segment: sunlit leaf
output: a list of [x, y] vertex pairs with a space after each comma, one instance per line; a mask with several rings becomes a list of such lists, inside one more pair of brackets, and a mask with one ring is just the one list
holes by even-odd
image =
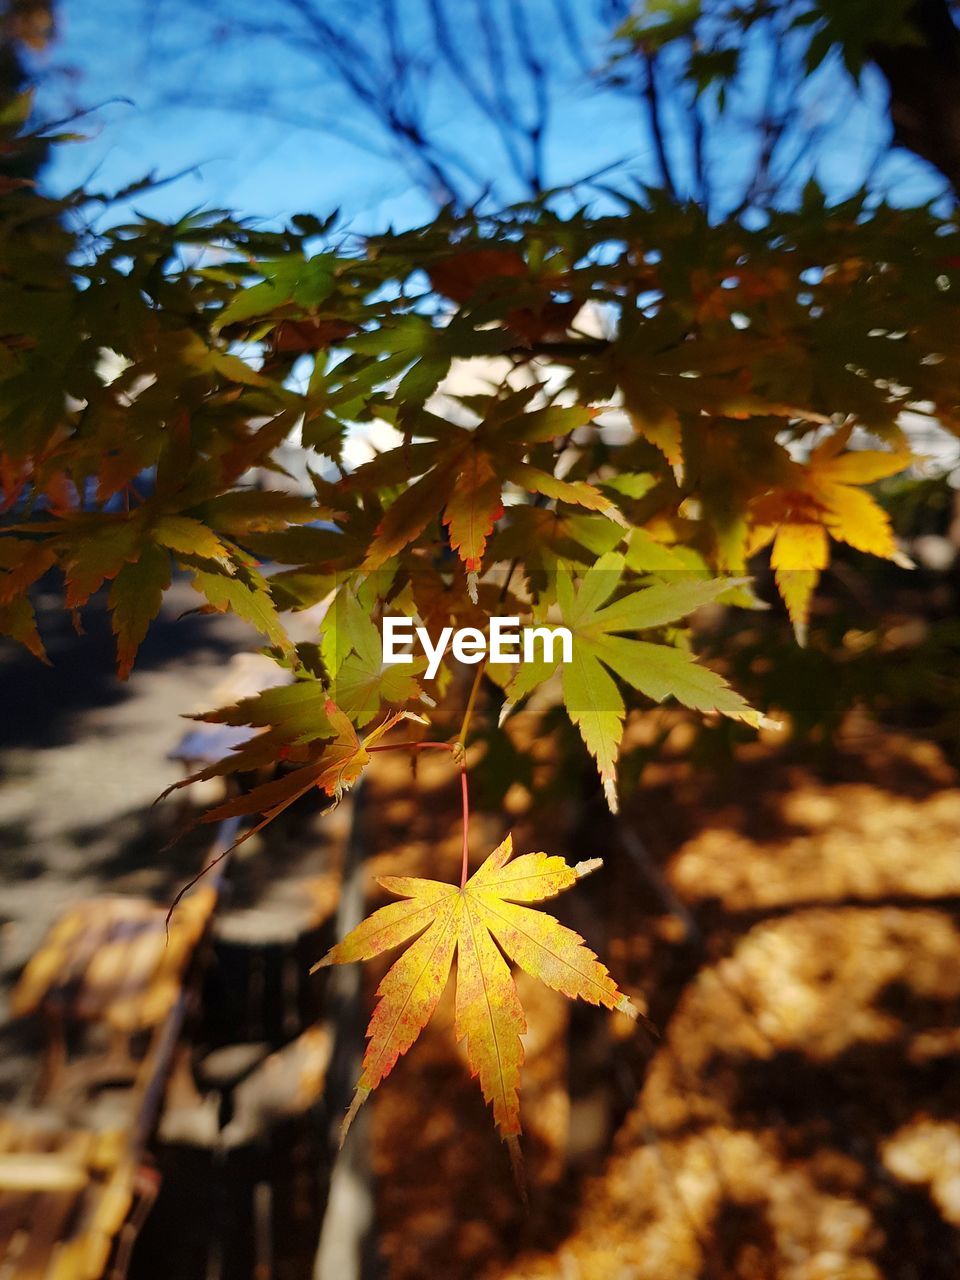
[[316, 967], [367, 959], [417, 938], [394, 963], [378, 988], [378, 1002], [368, 1028], [368, 1043], [355, 1095], [344, 1124], [344, 1134], [361, 1104], [393, 1068], [400, 1055], [407, 1052], [433, 1014], [457, 955], [456, 1036], [464, 1042], [469, 1065], [481, 1088], [519, 1177], [521, 1168], [519, 1090], [526, 1022], [509, 967], [498, 947], [525, 970], [561, 993], [637, 1017], [639, 1013], [580, 937], [545, 913], [520, 905], [553, 897], [600, 864], [598, 860], [571, 867], [561, 858], [540, 853], [524, 855], [512, 861], [512, 840], [509, 835], [461, 889], [438, 881], [401, 877], [381, 877], [382, 886], [402, 899], [375, 912], [329, 952]]

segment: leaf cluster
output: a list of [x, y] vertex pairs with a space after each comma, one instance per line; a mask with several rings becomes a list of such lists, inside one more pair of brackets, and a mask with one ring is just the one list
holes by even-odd
[[[170, 226], [144, 219], [93, 235], [74, 220], [83, 196], [53, 203], [19, 182], [5, 182], [0, 194], [0, 629], [44, 657], [29, 590], [52, 569], [62, 576], [65, 607], [77, 615], [98, 590], [106, 594], [124, 677], [176, 571], [190, 578], [205, 612], [235, 612], [261, 635], [289, 681], [200, 718], [249, 730], [249, 738], [197, 778], [272, 769], [273, 777], [204, 816], [252, 818], [251, 835], [312, 790], [336, 802], [399, 721], [418, 721], [456, 676], [448, 658], [430, 688], [422, 664], [384, 665], [380, 641], [384, 616], [403, 613], [436, 638], [451, 626], [486, 630], [495, 615], [571, 631], [573, 658], [485, 668], [512, 706], [551, 687], [595, 764], [612, 809], [627, 713], [666, 700], [755, 729], [763, 716], [694, 652], [687, 619], [700, 608], [758, 608], [749, 573], [765, 553], [798, 638], [804, 640], [813, 593], [836, 544], [891, 561], [900, 557], [888, 517], [870, 490], [917, 460], [903, 413], [921, 414], [960, 435], [957, 224], [930, 211], [872, 207], [863, 198], [832, 208], [811, 188], [802, 208], [749, 228], [651, 193], [611, 214], [583, 209], [562, 217], [542, 201], [493, 217], [444, 215], [425, 228], [354, 243], [307, 215], [269, 233], [220, 215], [191, 215]], [[510, 860], [509, 840], [468, 881], [465, 783], [463, 886], [423, 880], [386, 883], [402, 898], [351, 933], [326, 962], [363, 958], [411, 942], [382, 983], [356, 1102], [382, 1079], [431, 1015], [457, 952], [457, 1031], [503, 1135], [515, 1143], [523, 1016], [503, 953], [566, 994], [630, 1012], [630, 1005], [577, 935], [522, 904], [552, 896], [583, 872], [543, 853]], [[385, 449], [356, 467], [349, 444], [369, 423], [394, 430]], [[288, 615], [311, 610], [316, 639], [293, 643]], [[306, 461], [306, 488], [284, 472], [291, 443]], [[455, 756], [461, 765], [472, 696]]]
[[[76, 612], [105, 588], [124, 676], [175, 571], [189, 576], [205, 611], [232, 611], [249, 622], [296, 677], [290, 688], [233, 713], [262, 734], [258, 750], [302, 751], [308, 730], [319, 744], [340, 740], [318, 711], [331, 698], [360, 731], [387, 712], [422, 707], [450, 682], [449, 661], [429, 691], [418, 666], [383, 667], [378, 626], [385, 613], [405, 613], [436, 635], [446, 626], [485, 626], [494, 613], [571, 626], [578, 658], [561, 673], [561, 694], [614, 802], [616, 762], [627, 710], [667, 698], [754, 724], [758, 716], [692, 657], [682, 621], [706, 603], [757, 604], [742, 580], [767, 546], [782, 596], [802, 641], [813, 592], [835, 542], [891, 559], [898, 548], [870, 486], [913, 462], [902, 414], [909, 409], [960, 431], [957, 225], [928, 209], [872, 208], [863, 197], [832, 208], [813, 190], [802, 208], [752, 229], [652, 195], [613, 214], [556, 214], [542, 201], [492, 217], [443, 215], [425, 228], [353, 242], [309, 216], [269, 233], [220, 215], [191, 215], [170, 226], [145, 219], [96, 234], [69, 228], [80, 197], [53, 203], [23, 185], [0, 191], [0, 497], [0, 627], [43, 656], [28, 589], [54, 566], [63, 574], [65, 607]], [[369, 422], [395, 428], [395, 445], [353, 468], [347, 444]], [[294, 646], [283, 617], [315, 606], [325, 614], [316, 646]], [[513, 704], [551, 674], [534, 666], [495, 675]], [[310, 465], [310, 492], [292, 491], [279, 458], [296, 441]], [[299, 712], [320, 722], [290, 729]]]

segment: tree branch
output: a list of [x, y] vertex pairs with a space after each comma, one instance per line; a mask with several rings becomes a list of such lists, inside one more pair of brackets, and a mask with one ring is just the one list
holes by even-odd
[[922, 39], [919, 44], [869, 45], [867, 51], [886, 79], [890, 92], [890, 111], [895, 140], [936, 167], [952, 185], [955, 195], [960, 194], [960, 35], [946, 0], [917, 0], [906, 15]]
[[647, 103], [649, 115], [649, 123], [661, 179], [664, 188], [673, 200], [677, 200], [677, 190], [666, 148], [656, 76], [656, 60], [653, 54], [644, 51], [641, 55], [645, 69], [645, 77], [643, 95]]

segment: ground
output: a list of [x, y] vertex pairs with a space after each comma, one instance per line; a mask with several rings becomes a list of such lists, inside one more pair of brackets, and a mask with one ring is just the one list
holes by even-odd
[[[952, 768], [932, 744], [852, 716], [834, 749], [812, 756], [797, 743], [748, 745], [726, 773], [689, 764], [678, 727], [662, 763], [647, 770], [618, 828], [587, 793], [535, 813], [524, 785], [510, 788], [504, 806], [478, 811], [471, 836], [477, 861], [512, 826], [517, 847], [605, 859], [605, 868], [559, 901], [557, 913], [605, 957], [617, 980], [647, 1008], [658, 1037], [592, 1008], [574, 1008], [530, 979], [518, 981], [529, 1022], [522, 1101], [532, 1205], [525, 1215], [510, 1179], [509, 1163], [453, 1035], [450, 991], [421, 1039], [369, 1102], [377, 1245], [385, 1280], [694, 1280], [732, 1277], [800, 1280], [953, 1280], [960, 1272], [960, 1075], [960, 785]], [[51, 671], [9, 648], [0, 649], [4, 712], [0, 749], [0, 835], [5, 989], [65, 904], [103, 891], [147, 894], [162, 902], [200, 862], [206, 834], [162, 850], [178, 823], [178, 801], [151, 806], [179, 769], [167, 756], [183, 732], [176, 716], [206, 704], [249, 634], [229, 618], [176, 618], [194, 602], [178, 584], [128, 686], [116, 684], [103, 617], [90, 610], [88, 636], [75, 639], [67, 624], [50, 630]], [[239, 862], [219, 926], [220, 967], [248, 992], [254, 980], [229, 949], [273, 950], [294, 966], [301, 1021], [311, 993], [300, 946], [330, 861], [324, 821], [292, 827]], [[372, 773], [362, 821], [366, 905], [380, 902], [373, 877], [386, 872], [454, 877], [458, 865], [457, 780], [446, 758], [422, 759], [415, 783], [406, 760], [381, 757]], [[268, 988], [255, 1017], [223, 979], [204, 1034], [223, 1043], [226, 1015], [263, 1024], [234, 1038], [275, 1044], [297, 1020], [271, 1013], [269, 964], [256, 980]], [[0, 1089], [3, 1102], [21, 1101], [35, 1068], [35, 1042], [22, 1026], [3, 1025]], [[164, 1166], [182, 1193], [164, 1208], [164, 1233], [196, 1237], [214, 1230], [181, 1191], [190, 1177], [210, 1178], [210, 1164], [169, 1161]], [[298, 1265], [287, 1257], [282, 1275], [310, 1275], [306, 1232]], [[553, 746], [535, 741], [536, 770], [550, 772]], [[366, 1007], [385, 964], [377, 962], [363, 976]], [[520, 714], [510, 731], [523, 747], [535, 729]], [[156, 1274], [142, 1256], [133, 1279]]]

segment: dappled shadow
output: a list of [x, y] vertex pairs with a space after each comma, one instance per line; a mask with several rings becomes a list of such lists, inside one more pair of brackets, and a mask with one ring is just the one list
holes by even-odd
[[[76, 718], [91, 710], [102, 711], [128, 698], [136, 689], [136, 681], [124, 683], [117, 679], [115, 644], [105, 606], [107, 591], [98, 592], [82, 612], [83, 634], [77, 635], [49, 577], [35, 596], [39, 625], [52, 665], [46, 666], [14, 642], [0, 638], [0, 682], [4, 688], [3, 715], [0, 724], [0, 748], [40, 749], [68, 741], [76, 731]], [[258, 643], [254, 632], [232, 617], [183, 614], [199, 605], [200, 599], [183, 578], [176, 581], [167, 596], [161, 613], [151, 627], [137, 656], [136, 674], [194, 660], [221, 664], [231, 653]]]
[[[684, 987], [616, 1143], [604, 1177], [590, 1185], [561, 1251], [587, 1276], [616, 1261], [640, 1280], [701, 1280], [791, 1275], [789, 1259], [872, 1280], [912, 1276], [922, 1258], [922, 1274], [945, 1278], [960, 1273], [959, 1208], [950, 1197], [949, 1169], [936, 1157], [938, 1126], [952, 1126], [960, 1109], [960, 930], [956, 916], [919, 904], [911, 907], [825, 907], [794, 912], [759, 923], [730, 943]], [[498, 1274], [530, 1280], [548, 1277], [547, 1254], [539, 1252]], [[906, 1143], [920, 1116], [934, 1138], [924, 1139], [934, 1154], [926, 1166]], [[915, 1230], [914, 1214], [929, 1227], [924, 1241]]]
[[[514, 816], [516, 846], [605, 858], [605, 869], [550, 907], [587, 938], [630, 992], [641, 989], [664, 1038], [655, 1046], [590, 1008], [540, 1047], [551, 1004], [532, 980], [521, 992], [531, 1028], [522, 1104], [532, 1189], [529, 1219], [511, 1192], [504, 1154], [454, 1041], [450, 1000], [372, 1100], [385, 1254], [392, 1280], [438, 1271], [451, 1279], [554, 1280], [559, 1276], [629, 1275], [634, 1280], [765, 1280], [795, 1274], [844, 1274], [862, 1280], [944, 1279], [960, 1274], [956, 1224], [949, 1221], [949, 1166], [942, 1165], [944, 1184], [933, 1189], [914, 1149], [952, 1138], [913, 1136], [919, 1115], [942, 1128], [960, 1111], [960, 795], [942, 758], [910, 739], [874, 737], [874, 765], [838, 750], [831, 765], [811, 770], [783, 751], [739, 762], [733, 781], [682, 770], [640, 787], [626, 823], [644, 836], [640, 862], [617, 841], [618, 828], [586, 794], [576, 830], [561, 805]], [[407, 782], [399, 767], [377, 772], [372, 803], [393, 828], [376, 863], [386, 871], [443, 876], [453, 791], [430, 780], [431, 806], [410, 809]], [[548, 1120], [533, 1092], [564, 1100]], [[606, 1045], [602, 1071], [592, 1068], [592, 1041]], [[594, 1144], [585, 1163], [574, 1154], [588, 1129]], [[384, 968], [374, 964], [366, 977], [369, 1002]], [[907, 784], [890, 789], [875, 779], [896, 773]]]
[[711, 1244], [701, 1274], [701, 1280], [728, 1280], [732, 1277], [742, 1277], [746, 1280], [776, 1280], [783, 1260], [779, 1255], [775, 1233], [771, 1226], [767, 1206], [761, 1201], [743, 1201], [727, 1200], [722, 1203], [712, 1223]]
[[29, 847], [29, 827], [27, 823], [19, 821], [0, 826], [0, 881], [14, 884], [36, 879], [44, 875], [47, 869], [46, 861]]
[[[793, 1157], [810, 1156], [825, 1145], [863, 1155], [865, 1143], [875, 1147], [915, 1114], [918, 1099], [923, 1099], [924, 1114], [950, 1119], [960, 1114], [960, 1050], [919, 1063], [908, 1061], [909, 1039], [888, 1044], [857, 1043], [827, 1062], [812, 1061], [800, 1050], [787, 1050], [768, 1059], [712, 1060], [703, 1067], [706, 1078], [731, 1083], [730, 1111], [740, 1128], [777, 1129], [784, 1138], [784, 1152]], [[960, 1007], [956, 1001], [951, 1005], [955, 1023]]]
[[929, 744], [872, 733], [868, 739], [873, 748], [868, 754], [858, 746], [819, 751], [815, 768], [803, 760], [803, 752], [791, 747], [753, 759], [741, 759], [733, 776], [723, 776], [708, 770], [693, 770], [686, 762], [654, 771], [652, 780], [624, 801], [624, 813], [654, 851], [675, 849], [705, 827], [707, 812], [711, 831], [726, 831], [749, 840], [775, 842], [807, 834], [839, 816], [833, 812], [826, 819], [801, 812], [797, 807], [784, 802], [813, 776], [821, 789], [862, 786], [912, 802], [931, 799], [955, 783], [955, 773]]
[[131, 1272], [139, 1280], [157, 1280], [218, 1274], [228, 1277], [252, 1275], [250, 1261], [269, 1246], [272, 1274], [285, 1278], [304, 1275], [304, 1263], [315, 1251], [318, 1228], [314, 1209], [330, 1171], [324, 1167], [324, 1147], [318, 1123], [288, 1123], [259, 1144], [222, 1151], [178, 1144], [162, 1147], [157, 1156], [162, 1182], [159, 1198], [134, 1249]]
[[[548, 907], [601, 953], [620, 983], [645, 1002], [663, 1038], [655, 1044], [620, 1018], [586, 1006], [576, 1010], [532, 980], [519, 980], [529, 1025], [522, 1105], [532, 1205], [525, 1216], [491, 1118], [455, 1039], [450, 991], [419, 1042], [371, 1101], [381, 1249], [391, 1279], [532, 1280], [629, 1274], [637, 1280], [766, 1280], [789, 1274], [789, 1259], [817, 1259], [861, 1280], [909, 1280], [914, 1262], [934, 1280], [960, 1274], [946, 1190], [934, 1187], [914, 1150], [950, 1140], [944, 1131], [914, 1133], [920, 1117], [944, 1130], [960, 1112], [958, 1000], [960, 803], [951, 770], [919, 742], [875, 731], [821, 753], [813, 770], [796, 749], [747, 748], [725, 776], [668, 754], [627, 803], [623, 826], [642, 837], [643, 856], [630, 856], [596, 789], [591, 765], [555, 784], [556, 803], [536, 809], [518, 785], [504, 805], [476, 806], [470, 849], [476, 862], [513, 826], [516, 847], [605, 859], [605, 869]], [[24, 929], [67, 899], [115, 889], [164, 901], [203, 864], [214, 829], [201, 826], [166, 848], [192, 804], [176, 796], [153, 808], [148, 802], [177, 771], [164, 757], [177, 736], [169, 705], [173, 690], [211, 688], [233, 639], [206, 640], [224, 619], [164, 621], [167, 648], [145, 653], [145, 680], [125, 691], [113, 679], [110, 637], [100, 628], [102, 688], [64, 688], [48, 730], [19, 723], [20, 746], [42, 743], [57, 760], [73, 732], [94, 744], [62, 793], [27, 750], [8, 752], [7, 797], [21, 780], [34, 800], [28, 812], [11, 807], [0, 833], [0, 874], [15, 896], [11, 978], [30, 947]], [[329, 869], [323, 802], [299, 805], [241, 850], [232, 867], [206, 981], [204, 1026], [192, 1030], [200, 1053], [244, 1039], [274, 1045], [323, 1011], [323, 985], [306, 973], [329, 939], [304, 913], [305, 884]], [[380, 757], [371, 773], [370, 857], [364, 873], [369, 908], [383, 901], [372, 877], [386, 873], [455, 878], [460, 858], [457, 771], [440, 755], [420, 760], [416, 782], [405, 757]], [[94, 812], [72, 812], [72, 797], [106, 785], [103, 748], [139, 714], [138, 691], [151, 713], [130, 750], [164, 724], [135, 801], [118, 796]], [[4, 1038], [0, 1097], [37, 1049], [19, 1035]], [[162, 1231], [175, 1233], [191, 1205], [173, 1195]], [[538, 777], [555, 770], [554, 745], [535, 742]], [[369, 1008], [387, 959], [365, 969], [365, 1008]], [[43, 835], [48, 806], [60, 808], [53, 836]], [[531, 733], [520, 712], [510, 732]]]

